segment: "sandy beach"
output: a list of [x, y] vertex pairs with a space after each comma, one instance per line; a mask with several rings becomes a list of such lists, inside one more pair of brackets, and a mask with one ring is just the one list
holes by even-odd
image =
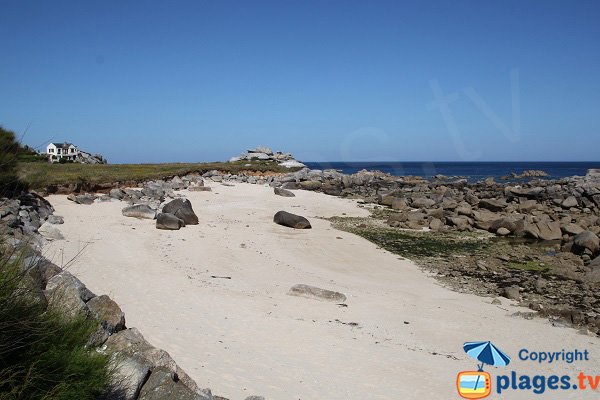
[[[269, 186], [238, 184], [232, 187], [210, 182], [213, 192], [182, 192], [192, 203], [201, 224], [176, 231], [156, 230], [154, 221], [129, 218], [120, 215], [125, 203], [117, 201], [80, 206], [57, 194], [47, 198], [66, 222], [58, 227], [66, 239], [52, 242], [45, 247], [46, 255], [60, 266], [75, 258], [68, 268], [97, 294], [108, 294], [124, 309], [128, 327], [137, 327], [152, 344], [168, 351], [201, 387], [210, 387], [214, 393], [234, 400], [260, 394], [267, 399], [457, 399], [455, 381], [458, 371], [476, 369], [476, 362], [463, 353], [462, 344], [467, 341], [491, 340], [513, 357], [513, 364], [503, 369], [490, 368], [492, 373], [559, 374], [597, 373], [600, 368], [599, 340], [568, 328], [553, 327], [543, 319], [526, 320], [511, 314], [527, 309], [516, 307], [504, 298], [501, 305], [491, 305], [492, 299], [454, 292], [442, 286], [410, 261], [402, 259], [355, 235], [333, 229], [323, 217], [369, 215], [353, 201], [307, 191], [295, 191], [296, 198], [276, 197]], [[534, 351], [589, 350], [591, 360], [572, 364], [565, 363], [543, 364], [518, 360], [517, 353], [524, 348]], [[287, 295], [289, 288], [296, 284], [307, 284], [345, 293], [347, 308], [334, 303]], [[279, 209], [306, 216], [313, 224], [311, 230], [295, 230], [274, 224], [271, 219]], [[510, 399], [529, 399], [534, 396], [531, 391], [511, 391], [506, 393]], [[594, 398], [594, 393], [575, 391], [569, 398]], [[544, 393], [544, 398], [565, 398], [564, 392]]]

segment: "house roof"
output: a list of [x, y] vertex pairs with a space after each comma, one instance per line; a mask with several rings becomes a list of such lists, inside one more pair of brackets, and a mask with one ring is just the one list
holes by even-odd
[[58, 148], [67, 149], [71, 146], [77, 147], [70, 143], [66, 142], [64, 143], [49, 143], [52, 144]]

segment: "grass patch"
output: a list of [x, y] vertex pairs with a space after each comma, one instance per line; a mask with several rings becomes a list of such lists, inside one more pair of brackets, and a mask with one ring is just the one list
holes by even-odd
[[512, 269], [527, 271], [534, 272], [546, 272], [550, 269], [546, 265], [536, 261], [528, 261], [526, 262], [511, 262], [507, 263], [506, 267]]
[[465, 235], [459, 232], [436, 233], [401, 230], [387, 227], [380, 223], [374, 223], [367, 218], [341, 217], [335, 217], [330, 219], [334, 227], [341, 230], [356, 234], [389, 251], [407, 258], [416, 259], [427, 257], [447, 257], [455, 255], [484, 253], [489, 246], [488, 242], [475, 235]]
[[36, 295], [31, 276], [23, 266], [20, 257], [4, 252], [0, 256], [0, 400], [41, 399], [76, 400], [96, 399], [109, 388], [110, 372], [108, 357], [86, 347], [87, 340], [98, 327], [97, 321], [86, 319], [82, 317], [71, 320], [67, 320], [47, 307]]
[[263, 161], [241, 162], [187, 163], [141, 164], [84, 164], [74, 163], [70, 164], [30, 163], [18, 163], [18, 174], [20, 179], [29, 184], [32, 189], [43, 189], [51, 185], [88, 184], [103, 184], [132, 181], [139, 181], [168, 178], [175, 176], [180, 176], [192, 173], [202, 173], [212, 170], [217, 170], [232, 174], [236, 174], [244, 171], [255, 172], [273, 172], [278, 173], [289, 172], [297, 170], [282, 167], [273, 162]]

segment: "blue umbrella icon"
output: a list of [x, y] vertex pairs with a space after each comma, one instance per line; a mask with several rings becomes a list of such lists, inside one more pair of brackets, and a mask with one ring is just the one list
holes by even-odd
[[478, 365], [480, 371], [484, 370], [482, 365], [486, 364], [494, 366], [507, 366], [512, 359], [489, 341], [485, 341], [483, 342], [466, 342], [463, 346], [464, 351], [470, 356], [476, 359], [483, 364]]
[[[511, 360], [509, 356], [508, 356], [489, 341], [482, 342], [466, 342], [463, 346], [464, 351], [470, 356], [481, 362], [478, 366], [478, 371], [483, 371], [484, 364], [495, 366], [507, 366]], [[480, 376], [478, 376], [474, 387], [477, 388]]]

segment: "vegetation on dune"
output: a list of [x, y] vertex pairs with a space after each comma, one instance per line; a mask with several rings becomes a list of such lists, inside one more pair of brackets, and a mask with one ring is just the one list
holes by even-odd
[[140, 181], [166, 178], [185, 175], [191, 173], [202, 173], [212, 170], [217, 170], [234, 174], [244, 171], [259, 172], [289, 172], [295, 170], [282, 167], [273, 162], [259, 161], [239, 161], [241, 162], [186, 163], [140, 164], [80, 164], [18, 163], [18, 174], [21, 179], [35, 189], [43, 189], [50, 185], [87, 184], [106, 184], [118, 182]]
[[23, 265], [22, 258], [12, 252], [0, 251], [0, 400], [39, 399], [56, 399], [65, 400], [96, 399], [106, 391], [109, 384], [110, 370], [107, 357], [87, 347], [86, 343], [91, 334], [99, 327], [97, 321], [81, 318], [67, 320], [47, 307], [45, 303], [36, 294], [31, 275]]

